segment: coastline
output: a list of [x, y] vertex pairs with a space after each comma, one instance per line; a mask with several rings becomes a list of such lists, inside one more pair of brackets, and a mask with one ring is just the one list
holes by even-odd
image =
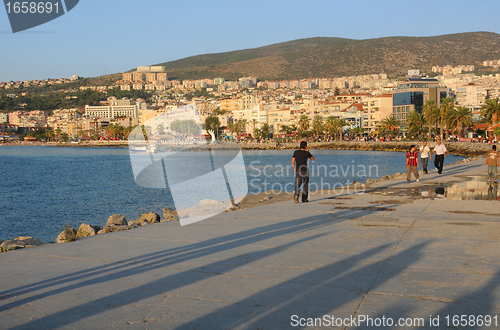
[[[285, 191], [278, 191], [270, 190], [255, 194], [249, 194], [238, 204], [223, 212], [230, 212], [288, 201], [293, 200], [293, 194]], [[127, 225], [114, 228], [110, 231], [99, 232], [95, 229], [95, 235], [108, 233], [109, 232], [134, 229], [142, 226], [169, 221], [176, 221], [171, 219], [177, 217], [177, 211], [164, 208], [163, 219], [160, 220], [160, 216], [155, 213], [151, 213], [143, 214], [140, 218], [130, 221]], [[341, 195], [354, 195], [361, 193], [368, 193], [377, 189], [374, 185], [382, 181], [403, 179], [406, 178], [406, 174], [397, 172], [391, 175], [386, 175], [377, 179], [369, 179], [364, 182], [358, 182], [354, 181], [350, 184], [338, 188], [342, 191]], [[0, 240], [0, 244], [6, 242], [26, 244], [35, 242], [38, 244], [30, 245], [24, 245], [18, 246], [14, 249], [27, 247], [31, 247], [44, 244], [51, 244], [56, 242], [50, 242], [45, 243], [33, 237], [19, 237], [12, 239]], [[336, 190], [318, 190], [310, 192], [310, 198], [320, 195], [340, 195]], [[465, 163], [483, 158], [484, 157], [469, 157], [462, 160], [458, 160], [454, 163], [444, 165], [447, 167]], [[157, 221], [145, 222], [140, 220], [149, 214], [155, 214]], [[60, 236], [68, 231], [74, 231], [75, 236], [78, 229], [70, 228], [60, 233], [56, 241], [58, 241]], [[56, 243], [62, 243], [77, 240], [76, 236], [65, 241], [58, 242]], [[0, 248], [0, 253], [7, 252], [13, 249], [6, 249]], [[93, 228], [101, 227], [83, 223], [82, 226], [89, 226]], [[418, 172], [422, 175], [422, 169]], [[166, 216], [164, 210], [168, 210]], [[116, 214], [109, 216], [111, 217], [116, 216]], [[349, 149], [353, 151], [359, 149]], [[410, 143], [404, 143], [409, 145]]]
[[[418, 145], [422, 143], [421, 141], [391, 141], [387, 142], [375, 141], [330, 141], [328, 142], [308, 142], [309, 149], [317, 149], [373, 151], [393, 151], [398, 152], [407, 151], [411, 145]], [[128, 141], [89, 141], [91, 142], [68, 143], [20, 143], [2, 144], [2, 146], [49, 146], [58, 147], [97, 148], [104, 147], [125, 148], [129, 147]], [[457, 156], [472, 157], [485, 154], [491, 147], [488, 143], [470, 142], [445, 142], [448, 152]], [[242, 142], [236, 144], [242, 150], [293, 150], [298, 148], [298, 142], [289, 142], [281, 143], [278, 148], [275, 142], [258, 143], [254, 142]], [[183, 146], [181, 150], [198, 151], [207, 150], [208, 148], [217, 150], [234, 149], [234, 143], [213, 144], [205, 146], [196, 146], [187, 147]], [[427, 143], [431, 149], [435, 146], [435, 142], [431, 141]], [[178, 148], [171, 148], [175, 150]]]

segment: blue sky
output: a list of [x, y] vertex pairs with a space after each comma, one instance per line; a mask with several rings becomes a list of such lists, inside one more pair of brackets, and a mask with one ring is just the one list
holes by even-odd
[[484, 0], [476, 3], [471, 1], [423, 1], [382, 1], [362, 0], [340, 1], [333, 0], [319, 1], [259, 1], [229, 1], [111, 0], [97, 1], [81, 0], [72, 11], [50, 22], [26, 31], [13, 34], [5, 10], [0, 7], [0, 81], [69, 77], [74, 74], [84, 77], [91, 77], [121, 72], [143, 65], [149, 65], [201, 54], [222, 52], [257, 47], [296, 39], [314, 37], [336, 37], [358, 39], [366, 39], [390, 36], [430, 36], [463, 32], [486, 31], [500, 33], [500, 25], [496, 17], [500, 10], [500, 0]]

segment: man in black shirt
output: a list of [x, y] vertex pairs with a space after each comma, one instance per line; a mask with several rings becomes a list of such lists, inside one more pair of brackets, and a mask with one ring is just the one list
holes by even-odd
[[306, 141], [302, 141], [300, 144], [300, 150], [296, 150], [293, 155], [292, 162], [292, 166], [294, 166], [295, 178], [295, 192], [294, 199], [295, 203], [299, 203], [299, 196], [301, 184], [303, 187], [302, 202], [308, 202], [309, 175], [308, 172], [307, 162], [309, 158], [314, 162], [314, 157], [308, 150]]

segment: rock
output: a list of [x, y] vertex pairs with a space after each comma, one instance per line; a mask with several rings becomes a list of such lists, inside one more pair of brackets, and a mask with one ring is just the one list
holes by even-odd
[[166, 206], [163, 210], [163, 215], [164, 219], [160, 221], [162, 222], [179, 221], [178, 214], [177, 216], [177, 211], [171, 209], [167, 207]]
[[100, 228], [96, 230], [96, 228], [86, 223], [82, 223], [77, 232], [76, 237], [79, 238], [96, 235], [96, 231], [99, 231]]
[[383, 176], [381, 180], [390, 180], [390, 176], [386, 175], [384, 176]]
[[77, 240], [77, 231], [73, 228], [68, 228], [70, 229], [66, 229], [58, 235], [56, 239], [56, 243], [62, 243], [71, 242]]
[[0, 245], [0, 252], [2, 252], [20, 248], [31, 247], [37, 246], [45, 244], [45, 243], [35, 238], [31, 237], [19, 237], [12, 240], [8, 240], [4, 241]]
[[128, 224], [124, 216], [120, 214], [114, 214], [110, 216], [107, 221], [106, 226], [115, 226], [128, 225]]
[[143, 220], [152, 224], [160, 221], [160, 216], [157, 214], [153, 212], [149, 212], [149, 213], [144, 214], [138, 219], [135, 221], [142, 220]]
[[97, 232], [97, 234], [101, 234], [118, 231], [126, 230], [130, 228], [127, 223], [127, 225], [113, 225], [109, 226], [107, 225]]
[[374, 183], [378, 181], [377, 179], [367, 179], [366, 182], [366, 184], [370, 184]]

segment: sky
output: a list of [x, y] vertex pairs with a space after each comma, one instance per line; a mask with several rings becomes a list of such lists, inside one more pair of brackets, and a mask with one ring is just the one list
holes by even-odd
[[223, 0], [219, 1], [123, 0], [80, 0], [76, 7], [62, 16], [44, 24], [22, 32], [12, 33], [6, 9], [0, 7], [0, 81], [11, 81], [56, 78], [68, 78], [72, 76], [91, 77], [126, 71], [139, 66], [156, 64], [196, 55], [252, 48], [303, 38], [318, 37], [335, 37], [355, 39], [367, 39], [391, 36], [430, 36], [466, 32], [486, 31], [500, 33], [497, 15], [500, 11], [500, 0], [484, 0], [478, 3], [462, 0], [449, 1], [359, 0], [262, 1], [258, 0], [248, 1]]

